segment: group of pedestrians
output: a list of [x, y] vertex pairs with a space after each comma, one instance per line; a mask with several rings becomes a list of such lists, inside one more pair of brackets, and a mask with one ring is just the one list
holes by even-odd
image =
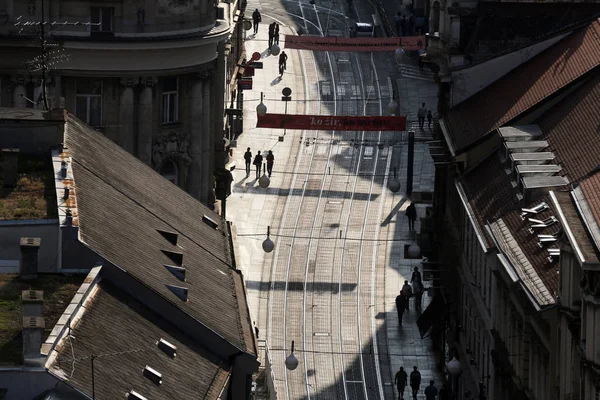
[[280, 28], [278, 23], [274, 22], [272, 22], [269, 26], [269, 31], [268, 29], [269, 37], [269, 51], [273, 45], [274, 44], [280, 45], [279, 44], [279, 30]]
[[413, 296], [415, 299], [415, 308], [417, 311], [421, 310], [422, 304], [422, 299], [424, 291], [424, 285], [423, 285], [421, 272], [419, 271], [418, 267], [415, 267], [411, 277], [411, 282], [405, 279], [404, 284], [395, 300], [398, 316], [399, 325], [402, 325], [402, 323], [404, 312], [409, 310], [409, 301]]
[[[261, 172], [263, 164], [263, 156], [259, 150], [253, 160], [251, 149], [249, 146], [244, 154], [244, 157], [247, 177], [250, 176], [251, 167], [250, 166], [252, 163], [256, 169], [256, 179], [259, 179]], [[269, 150], [266, 156], [266, 161], [267, 173], [269, 177], [271, 177], [274, 161], [274, 156], [272, 150]]]
[[433, 120], [433, 116], [431, 110], [427, 110], [425, 106], [427, 104], [423, 102], [421, 106], [418, 110], [417, 116], [418, 118], [419, 126], [422, 131], [424, 130], [425, 118], [427, 118], [428, 124], [428, 129], [431, 129], [431, 125]]
[[[410, 388], [411, 386], [413, 400], [417, 400], [417, 396], [421, 383], [421, 376], [417, 366], [414, 366], [409, 379], [409, 377], [403, 367], [401, 367], [395, 376], [395, 382], [399, 394], [398, 399], [400, 400], [404, 399], [404, 391], [410, 378]], [[448, 389], [446, 384], [444, 384], [442, 389], [438, 391], [433, 380], [431, 380], [430, 385], [425, 388], [424, 393], [427, 400], [436, 400], [436, 395], [438, 400], [450, 400], [450, 392]]]
[[415, 18], [413, 14], [409, 14], [408, 19], [400, 10], [394, 17], [396, 32], [398, 37], [407, 36], [412, 36], [414, 32]]

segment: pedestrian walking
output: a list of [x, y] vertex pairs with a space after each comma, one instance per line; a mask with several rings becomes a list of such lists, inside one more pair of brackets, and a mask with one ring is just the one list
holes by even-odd
[[402, 293], [397, 296], [395, 300], [397, 308], [398, 318], [399, 325], [401, 326], [404, 312], [406, 309], [408, 301], [408, 300]]
[[424, 287], [421, 274], [419, 271], [418, 267], [414, 267], [414, 269], [411, 278], [411, 284], [413, 288], [413, 291], [415, 299], [415, 308], [420, 311], [422, 303], [422, 298], [424, 291]]
[[397, 36], [400, 37], [402, 36], [402, 13], [400, 12], [398, 12], [394, 17], [395, 24]]
[[258, 32], [259, 24], [262, 20], [261, 15], [258, 9], [255, 9], [255, 10], [252, 15], [253, 24], [254, 34], [255, 36]]
[[280, 28], [278, 23], [275, 23], [274, 30], [274, 43], [278, 45], [279, 45], [279, 32]]
[[420, 387], [421, 379], [421, 375], [419, 371], [418, 370], [417, 366], [414, 366], [412, 371], [410, 375], [410, 385], [412, 390], [413, 400], [417, 400], [417, 394]]
[[256, 179], [259, 179], [262, 166], [263, 158], [260, 151], [258, 151], [257, 154], [254, 159], [253, 164], [255, 165], [256, 169]]
[[244, 157], [246, 169], [246, 173], [248, 177], [250, 174], [250, 166], [252, 162], [252, 155], [250, 147], [248, 147], [246, 152], [244, 153]]
[[424, 124], [427, 111], [425, 107], [425, 103], [422, 103], [421, 107], [418, 110], [417, 117], [418, 115], [419, 126], [421, 130], [424, 130]]
[[415, 19], [414, 20], [414, 16], [412, 13], [409, 15], [408, 22], [408, 36], [412, 36], [413, 34]]
[[409, 231], [414, 231], [414, 224], [416, 220], [417, 216], [416, 207], [415, 209], [414, 203], [411, 202], [411, 203], [407, 208], [405, 212], [406, 217], [407, 216], [409, 223]]
[[284, 50], [282, 51], [279, 57], [279, 70], [280, 76], [284, 74], [283, 73], [286, 69], [286, 65], [288, 57]]
[[431, 111], [430, 109], [427, 113], [428, 128], [431, 129], [432, 119], [433, 121], [433, 116]]
[[267, 156], [266, 155], [267, 168], [268, 176], [271, 177], [273, 166], [274, 160], [274, 156], [271, 150], [269, 150]]
[[448, 388], [446, 383], [444, 383], [442, 389], [439, 390], [439, 395], [438, 399], [441, 400], [450, 400], [450, 396], [451, 394], [449, 389]]
[[405, 15], [402, 15], [401, 26], [402, 32], [402, 36], [406, 36], [407, 34], [407, 21]]
[[401, 294], [406, 298], [405, 309], [409, 311], [409, 300], [413, 295], [413, 290], [408, 281], [406, 280], [405, 279], [403, 287], [401, 289]]
[[268, 44], [269, 50], [270, 50], [273, 44], [274, 36], [275, 24], [277, 23], [273, 22], [270, 25], [269, 23], [268, 34], [269, 35]]
[[403, 367], [400, 367], [400, 368], [395, 375], [395, 382], [399, 394], [398, 399], [401, 400], [403, 399], [404, 392], [405, 388], [407, 385], [407, 381], [408, 377], [406, 372]]
[[426, 397], [426, 400], [435, 400], [435, 399], [438, 394], [438, 390], [434, 385], [435, 381], [431, 380], [430, 385], [425, 388], [424, 393]]

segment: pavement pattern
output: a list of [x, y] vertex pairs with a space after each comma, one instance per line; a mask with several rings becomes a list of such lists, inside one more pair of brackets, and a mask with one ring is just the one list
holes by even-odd
[[[267, 26], [273, 19], [281, 24], [281, 45], [283, 49], [283, 34], [294, 34], [300, 29], [315, 35], [323, 32], [345, 34], [348, 24], [347, 18], [366, 21], [372, 11], [366, 5], [354, 6], [333, 2], [308, 3], [268, 0], [248, 3], [248, 11], [258, 7], [264, 16], [258, 35], [247, 35], [246, 48], [248, 53], [261, 52], [264, 70], [256, 70], [253, 89], [244, 91], [244, 133], [237, 138], [233, 192], [228, 201], [228, 219], [233, 221], [238, 235], [239, 253], [248, 291], [251, 314], [260, 330], [259, 341], [269, 352], [274, 387], [279, 399], [397, 399], [392, 377], [401, 364], [408, 370], [417, 364], [423, 376], [423, 388], [430, 378], [441, 384], [429, 340], [421, 340], [416, 324], [417, 313], [413, 310], [405, 315], [404, 326], [398, 326], [394, 301], [402, 282], [410, 277], [413, 266], [420, 266], [419, 261], [404, 259], [404, 247], [412, 242], [404, 210], [409, 203], [401, 192], [394, 194], [386, 187], [392, 168], [396, 166], [402, 187], [406, 187], [406, 132], [365, 132], [286, 131], [283, 142], [279, 141], [282, 131], [256, 128], [256, 109], [263, 91], [268, 112], [284, 112], [281, 91], [286, 86], [292, 88], [292, 100], [287, 107], [290, 114], [316, 113], [323, 115], [386, 115], [389, 99], [395, 95], [401, 113], [406, 112], [411, 124], [419, 103], [436, 104], [436, 85], [414, 65], [407, 63], [398, 66], [389, 54], [318, 53], [288, 50], [288, 70], [280, 77], [277, 70], [277, 57], [269, 54], [267, 47]], [[427, 144], [422, 142], [430, 137], [430, 132], [417, 132], [418, 141], [415, 147], [414, 191], [433, 191], [433, 165]], [[246, 177], [243, 155], [248, 146], [252, 152], [273, 150], [275, 165], [269, 188], [259, 188], [253, 171]], [[283, 365], [293, 339], [300, 366], [294, 371], [287, 371]], [[275, 251], [267, 255], [260, 246], [270, 225]], [[417, 204], [418, 215], [425, 215], [425, 205]], [[430, 299], [424, 297], [424, 310]]]

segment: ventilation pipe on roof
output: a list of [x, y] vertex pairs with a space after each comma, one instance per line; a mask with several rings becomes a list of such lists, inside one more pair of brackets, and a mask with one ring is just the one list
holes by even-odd
[[157, 371], [149, 366], [147, 364], [143, 371], [143, 375], [149, 379], [154, 383], [157, 385], [161, 385], [162, 383], [162, 374]]
[[25, 280], [37, 278], [39, 263], [39, 250], [41, 243], [41, 238], [32, 238], [22, 237], [20, 240], [20, 244], [21, 256], [19, 268], [20, 277]]
[[156, 343], [159, 348], [169, 356], [173, 358], [175, 358], [176, 357], [177, 347], [169, 342], [162, 338], [156, 342]]
[[18, 168], [18, 161], [20, 150], [11, 148], [2, 149], [2, 160], [3, 182], [4, 187], [12, 187], [16, 186], [19, 177]]
[[62, 178], [66, 178], [67, 176], [67, 163], [66, 161], [62, 161], [61, 164], [61, 168], [60, 173]]
[[139, 393], [134, 390], [131, 390], [128, 394], [127, 398], [129, 399], [127, 400], [147, 400], [147, 398], [143, 396]]

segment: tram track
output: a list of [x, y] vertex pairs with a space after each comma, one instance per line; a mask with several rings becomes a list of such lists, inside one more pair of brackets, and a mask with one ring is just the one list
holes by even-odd
[[[269, 305], [269, 339], [273, 345], [288, 348], [290, 342], [301, 337], [302, 346], [301, 363], [302, 372], [284, 370], [285, 399], [356, 399], [383, 398], [377, 354], [372, 352], [363, 357], [365, 343], [376, 337], [372, 306], [365, 308], [364, 304], [374, 304], [376, 241], [366, 241], [373, 244], [372, 268], [362, 269], [363, 259], [370, 254], [363, 241], [370, 234], [367, 230], [369, 216], [374, 213], [381, 215], [381, 201], [377, 211], [370, 210], [373, 194], [381, 197], [389, 166], [391, 154], [387, 149], [380, 154], [381, 131], [372, 147], [365, 138], [365, 132], [340, 132], [337, 140], [334, 132], [316, 131], [311, 145], [303, 146], [297, 160], [289, 196], [285, 204], [280, 226], [293, 232], [290, 238], [280, 238], [274, 257]], [[360, 56], [354, 53], [355, 62], [351, 63], [353, 83], [359, 85], [361, 94], [356, 102], [355, 115], [380, 115], [382, 108], [379, 84], [369, 85], [364, 79]], [[309, 76], [304, 65], [307, 100], [310, 92], [308, 81], [313, 77], [319, 97], [319, 66], [326, 65], [333, 83], [340, 65], [332, 63], [330, 54], [326, 53], [326, 61], [317, 62], [318, 56], [312, 54], [314, 74]], [[323, 233], [324, 224], [349, 227], [358, 226], [361, 240], [357, 250], [356, 244], [343, 238], [321, 241], [312, 238], [316, 230], [319, 237], [337, 237], [337, 229], [331, 229]], [[326, 101], [319, 99], [316, 112], [322, 115], [333, 109], [333, 115], [347, 111], [351, 102], [338, 102], [334, 83], [334, 101]], [[323, 29], [317, 7], [312, 9], [316, 23], [305, 17], [311, 9], [298, 4], [301, 15], [286, 14], [303, 20], [305, 29], [309, 33], [311, 24], [322, 33]], [[341, 179], [328, 173], [333, 163], [334, 169], [349, 171], [345, 189], [340, 187]], [[273, 326], [275, 313], [283, 313], [282, 335], [272, 334], [279, 328]], [[282, 275], [279, 267], [285, 270], [284, 285], [276, 286], [276, 278]], [[282, 353], [277, 356], [277, 368], [281, 370], [286, 354]], [[377, 92], [371, 101], [367, 93], [369, 87], [375, 87]], [[296, 238], [297, 231], [309, 232], [308, 237]], [[365, 199], [354, 197], [357, 191], [368, 194]], [[328, 13], [328, 21], [337, 19], [338, 13]], [[372, 59], [370, 65], [375, 74], [374, 83], [378, 82]], [[349, 304], [355, 312], [344, 311]], [[274, 304], [281, 299], [283, 308]], [[342, 204], [336, 213], [334, 204]], [[347, 330], [348, 325], [355, 326], [355, 330]], [[322, 332], [328, 324], [330, 332]], [[337, 294], [331, 289], [337, 284]], [[309, 140], [305, 131], [303, 141]], [[347, 19], [342, 25], [347, 29]], [[370, 327], [362, 330], [362, 324]], [[283, 290], [283, 299], [278, 293]], [[304, 176], [304, 182], [297, 179]], [[301, 298], [301, 308], [297, 303]]]

